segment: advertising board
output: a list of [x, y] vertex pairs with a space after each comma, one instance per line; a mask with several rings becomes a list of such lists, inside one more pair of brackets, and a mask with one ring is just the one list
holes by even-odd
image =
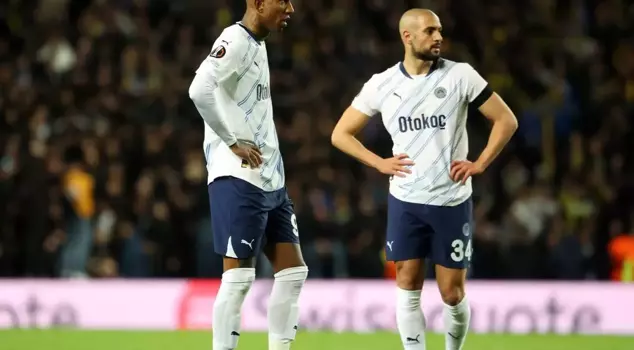
[[[65, 327], [87, 329], [209, 329], [211, 325], [213, 305], [219, 284], [218, 280], [166, 281], [66, 281], [4, 280], [0, 283], [0, 328], [51, 327]], [[488, 282], [470, 281], [467, 292], [472, 309], [471, 330], [480, 333], [503, 332], [513, 333], [608, 334], [634, 334], [634, 285], [603, 283]], [[300, 327], [305, 330], [328, 330], [358, 332], [369, 332], [395, 329], [395, 287], [392, 281], [308, 281], [300, 299]], [[267, 303], [272, 281], [255, 281], [244, 303], [242, 321], [243, 331], [266, 331]], [[441, 331], [443, 302], [434, 283], [426, 283], [423, 295], [423, 307], [429, 331]]]

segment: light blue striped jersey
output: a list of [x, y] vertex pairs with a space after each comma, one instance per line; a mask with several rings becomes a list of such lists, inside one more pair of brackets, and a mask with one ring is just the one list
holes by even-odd
[[215, 42], [211, 54], [205, 59], [197, 70], [197, 74], [203, 72], [213, 80], [209, 84], [216, 84], [230, 97], [225, 105], [220, 107], [230, 128], [239, 140], [255, 143], [262, 151], [263, 163], [258, 169], [252, 169], [239, 159], [205, 122], [204, 154], [206, 158], [209, 183], [220, 176], [233, 176], [244, 180], [266, 191], [274, 191], [284, 187], [285, 180], [284, 167], [277, 134], [273, 118], [273, 109], [270, 88], [270, 76], [266, 46], [264, 41], [259, 39], [239, 22], [223, 30]]
[[440, 58], [432, 66], [428, 74], [411, 77], [400, 63], [379, 74], [375, 74], [364, 86], [352, 103], [352, 107], [369, 116], [381, 114], [383, 122], [393, 141], [393, 154], [405, 153], [416, 163], [411, 169], [412, 173], [403, 178], [395, 177], [390, 182], [390, 193], [399, 200], [415, 203], [444, 206], [456, 206], [471, 197], [472, 190], [471, 179], [464, 186], [450, 179], [450, 164], [452, 160], [466, 160], [468, 152], [468, 139], [466, 129], [467, 115], [469, 104], [477, 104], [478, 108], [492, 93], [484, 79], [468, 63], [460, 63]]

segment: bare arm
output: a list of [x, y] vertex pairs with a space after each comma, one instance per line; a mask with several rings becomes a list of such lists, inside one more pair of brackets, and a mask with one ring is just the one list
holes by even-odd
[[493, 93], [479, 108], [479, 111], [489, 120], [493, 123], [493, 126], [487, 144], [485, 148], [476, 161], [483, 169], [487, 168], [500, 153], [518, 128], [518, 122], [514, 114], [503, 100], [497, 93]]
[[454, 160], [451, 163], [450, 176], [454, 181], [459, 181], [464, 185], [471, 176], [482, 173], [493, 161], [501, 152], [516, 130], [518, 126], [516, 118], [510, 109], [497, 93], [493, 92], [489, 87], [485, 79], [479, 74], [468, 64], [464, 64], [462, 73], [466, 81], [465, 88], [465, 95], [469, 104], [478, 108], [481, 113], [494, 124], [489, 138], [487, 145], [479, 157], [474, 163], [467, 160]]
[[355, 137], [367, 124], [370, 119], [370, 117], [352, 107], [348, 107], [339, 120], [334, 129], [331, 137], [331, 141], [334, 146], [345, 153], [355, 158], [366, 165], [374, 168], [383, 159], [369, 150]]
[[465, 160], [454, 160], [451, 164], [450, 177], [455, 181], [460, 181], [463, 185], [472, 176], [483, 172], [493, 161], [497, 157], [508, 142], [518, 127], [518, 123], [516, 118], [512, 112], [499, 95], [493, 92], [489, 92], [488, 98], [480, 105], [479, 109], [482, 114], [493, 123], [493, 127], [491, 131], [487, 145], [477, 160], [473, 163]]
[[374, 168], [385, 174], [403, 177], [405, 173], [412, 173], [405, 167], [414, 163], [408, 159], [407, 155], [400, 155], [387, 159], [381, 157], [366, 148], [355, 136], [367, 125], [370, 118], [369, 116], [359, 111], [353, 107], [348, 107], [336, 125], [331, 136], [331, 141], [334, 146], [345, 153], [353, 157], [366, 165]]

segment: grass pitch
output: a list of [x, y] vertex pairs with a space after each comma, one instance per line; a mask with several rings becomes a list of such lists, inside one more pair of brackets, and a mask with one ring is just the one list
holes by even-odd
[[[0, 349], [5, 350], [142, 350], [212, 350], [211, 332], [189, 331], [159, 332], [117, 331], [28, 330], [1, 330], [0, 335]], [[620, 350], [634, 350], [634, 337], [586, 336], [528, 335], [490, 335], [470, 334], [463, 350], [595, 350], [599, 349]], [[292, 348], [294, 350], [395, 350], [402, 349], [397, 334], [387, 333], [351, 334], [353, 333], [300, 332]], [[267, 335], [260, 333], [244, 333], [241, 338], [238, 349], [251, 350], [267, 350]], [[427, 334], [427, 349], [432, 350], [444, 350], [444, 339], [442, 335], [434, 334]]]

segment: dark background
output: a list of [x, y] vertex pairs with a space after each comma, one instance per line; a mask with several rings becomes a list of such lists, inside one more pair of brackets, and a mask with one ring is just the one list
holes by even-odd
[[[275, 116], [286, 166], [288, 190], [295, 203], [305, 257], [311, 269], [311, 277], [347, 277], [382, 278], [387, 179], [334, 150], [328, 139], [337, 119], [369, 77], [396, 63], [404, 55], [396, 27], [403, 11], [412, 6], [431, 8], [439, 14], [445, 29], [444, 57], [471, 63], [515, 111], [521, 128], [503, 154], [474, 184], [476, 225], [472, 277], [495, 279], [608, 279], [611, 267], [606, 245], [613, 236], [633, 232], [634, 208], [634, 5], [615, 0], [597, 1], [487, 1], [305, 0], [294, 1], [296, 12], [286, 33], [273, 35], [267, 43], [272, 74]], [[244, 1], [217, 0], [205, 1], [130, 0], [126, 1], [14, 0], [0, 3], [0, 276], [191, 277], [218, 277], [222, 271], [220, 261], [213, 252], [202, 147], [203, 123], [186, 93], [194, 72], [221, 30], [242, 17]], [[363, 132], [363, 142], [382, 155], [389, 155], [392, 143], [377, 118]], [[474, 160], [487, 141], [489, 126], [475, 110], [469, 116], [471, 156]], [[71, 163], [81, 164], [94, 186], [77, 195], [67, 180]], [[258, 273], [270, 274], [263, 263]], [[85, 178], [71, 178], [78, 183], [86, 183]], [[93, 210], [78, 210], [84, 204]]]

